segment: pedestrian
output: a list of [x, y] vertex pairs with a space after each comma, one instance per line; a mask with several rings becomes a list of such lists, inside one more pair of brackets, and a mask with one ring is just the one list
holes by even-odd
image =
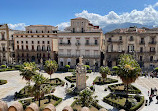
[[149, 98], [149, 106], [152, 101], [152, 95], [150, 95]]

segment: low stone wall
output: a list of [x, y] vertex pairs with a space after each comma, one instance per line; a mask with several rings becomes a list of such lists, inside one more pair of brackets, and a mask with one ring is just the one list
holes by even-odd
[[[21, 103], [17, 102], [14, 102], [8, 109], [8, 106], [6, 102], [2, 101], [0, 101], [0, 111], [24, 111], [24, 110]], [[26, 107], [25, 111], [39, 111], [39, 108], [37, 104], [35, 103], [31, 103], [30, 105]], [[50, 104], [49, 104], [42, 110], [45, 111], [56, 111], [56, 109], [54, 105]], [[63, 110], [61, 111], [73, 111], [73, 109], [69, 106], [65, 106]], [[80, 110], [83, 111], [90, 111], [90, 109], [86, 107], [84, 107]], [[99, 111], [108, 111], [106, 109], [102, 109]]]

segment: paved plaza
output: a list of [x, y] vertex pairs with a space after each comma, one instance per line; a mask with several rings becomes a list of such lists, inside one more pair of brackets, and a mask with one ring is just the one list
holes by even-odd
[[[15, 92], [20, 90], [21, 89], [26, 85], [26, 81], [20, 76], [19, 75], [19, 71], [11, 71], [9, 72], [0, 72], [0, 79], [4, 79], [8, 81], [8, 83], [0, 86], [0, 99], [7, 102], [9, 106], [14, 102], [13, 97], [13, 96]], [[142, 94], [146, 97], [144, 98], [148, 100], [148, 90], [150, 91], [151, 88], [155, 88], [155, 86], [158, 90], [158, 78], [151, 78], [139, 77], [133, 85], [139, 88], [142, 92]], [[55, 91], [54, 94], [56, 96], [63, 98], [63, 101], [56, 107], [57, 109], [57, 111], [61, 111], [65, 106], [70, 105], [72, 104], [75, 99], [74, 98], [74, 97], [67, 96], [65, 92], [66, 86], [66, 84], [64, 87], [58, 86]], [[108, 87], [108, 85], [103, 85], [101, 86], [95, 85], [95, 90], [94, 94], [98, 96], [97, 99], [99, 100], [99, 104], [104, 107], [112, 111], [118, 111], [117, 109], [107, 104], [102, 101], [103, 97], [104, 97], [110, 93], [110, 91], [109, 90], [105, 92], [104, 89]], [[155, 97], [154, 96], [153, 102], [148, 106], [143, 106], [141, 110], [142, 111], [158, 111], [158, 104], [156, 104], [157, 101]], [[56, 73], [52, 75], [52, 78], [59, 78], [65, 82], [67, 82], [69, 87], [72, 84], [70, 83], [64, 79], [66, 75], [67, 76], [73, 75], [70, 73]], [[87, 81], [87, 86], [91, 86], [93, 82], [93, 81], [97, 76], [101, 76], [100, 75], [99, 73], [90, 73], [92, 74], [87, 74], [89, 77]], [[120, 77], [112, 76], [107, 76], [111, 78], [118, 79], [119, 81], [120, 84], [121, 82], [122, 81], [118, 78]], [[49, 75], [45, 73], [43, 73], [44, 76], [49, 78]]]

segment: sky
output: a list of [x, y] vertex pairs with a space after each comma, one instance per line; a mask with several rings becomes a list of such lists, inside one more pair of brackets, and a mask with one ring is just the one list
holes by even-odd
[[63, 29], [68, 26], [70, 25], [70, 19], [78, 17], [83, 17], [89, 19], [92, 24], [102, 26], [103, 27], [109, 24], [116, 23], [122, 23], [127, 22], [138, 23], [146, 25], [149, 25], [158, 26], [158, 1], [156, 0], [0, 0], [0, 23], [8, 23], [10, 28], [15, 29], [19, 29], [24, 30], [24, 27], [28, 25], [32, 25], [39, 24], [48, 25], [59, 26], [59, 29]]

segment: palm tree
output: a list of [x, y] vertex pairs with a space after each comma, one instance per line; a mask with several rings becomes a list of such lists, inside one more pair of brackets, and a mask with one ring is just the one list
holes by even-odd
[[141, 70], [140, 66], [139, 65], [135, 59], [134, 59], [132, 55], [126, 54], [124, 54], [120, 56], [119, 62], [118, 66], [116, 70], [117, 70], [116, 72], [119, 77], [120, 77], [123, 82], [127, 87], [126, 86], [127, 96], [127, 101], [128, 99], [128, 85], [134, 82], [135, 82], [135, 80], [139, 77]]
[[35, 83], [32, 89], [32, 92], [34, 93], [32, 93], [35, 99], [35, 100], [39, 101], [39, 107], [40, 105], [40, 99], [42, 96], [43, 98], [45, 93], [50, 93], [51, 87], [49, 84], [43, 84], [49, 80], [46, 78], [41, 74], [36, 74], [32, 79]]
[[96, 99], [97, 96], [93, 96], [93, 92], [89, 91], [91, 90], [86, 89], [84, 90], [80, 93], [78, 98], [77, 99], [79, 104], [83, 106], [81, 107], [87, 106], [85, 107], [90, 107], [90, 106], [95, 104], [99, 101], [97, 100]]
[[104, 82], [107, 77], [107, 75], [111, 73], [110, 69], [107, 67], [101, 66], [100, 68], [100, 72]]
[[45, 63], [44, 68], [45, 72], [49, 74], [50, 76], [50, 83], [51, 81], [51, 75], [55, 72], [57, 71], [58, 65], [55, 60], [51, 61], [53, 60], [47, 60]]
[[38, 69], [35, 63], [33, 62], [28, 63], [30, 62], [24, 62], [22, 66], [20, 68], [20, 73], [21, 71], [20, 76], [22, 76], [22, 78], [26, 80], [26, 82], [27, 80], [30, 87], [30, 82], [32, 77], [36, 74], [36, 70]]

